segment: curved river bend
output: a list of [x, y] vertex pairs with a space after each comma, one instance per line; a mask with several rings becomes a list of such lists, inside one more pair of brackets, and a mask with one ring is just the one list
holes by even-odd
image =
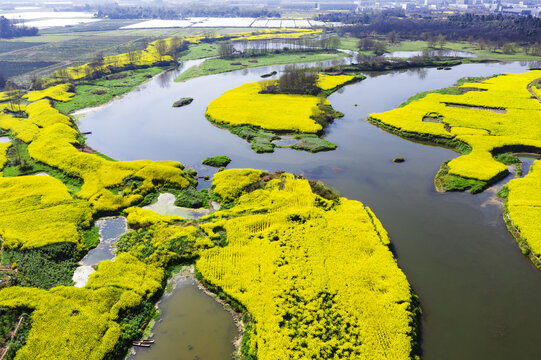
[[[446, 87], [465, 76], [484, 76], [506, 72], [521, 72], [528, 69], [526, 62], [504, 64], [464, 64], [447, 71], [425, 69], [369, 74], [367, 79], [347, 87], [329, 97], [334, 108], [344, 113], [344, 118], [335, 121], [328, 129], [327, 139], [339, 146], [335, 151], [314, 154], [286, 149], [277, 149], [273, 154], [255, 154], [246, 141], [212, 125], [204, 117], [206, 106], [225, 91], [247, 82], [261, 80], [259, 75], [283, 68], [276, 66], [246, 70], [193, 79], [184, 83], [173, 83], [173, 72], [158, 77], [137, 90], [80, 120], [81, 131], [93, 131], [87, 141], [90, 146], [118, 160], [150, 159], [155, 160], [175, 160], [192, 167], [203, 175], [212, 175], [213, 170], [200, 164], [206, 156], [226, 155], [233, 159], [229, 167], [248, 167], [292, 172], [323, 181], [339, 190], [343, 196], [361, 201], [372, 208], [389, 232], [398, 261], [422, 302], [422, 358], [428, 360], [463, 359], [539, 359], [538, 347], [541, 341], [538, 325], [541, 313], [541, 275], [522, 254], [503, 224], [501, 212], [492, 190], [475, 196], [465, 193], [436, 193], [432, 180], [442, 162], [458, 156], [450, 150], [413, 143], [386, 133], [363, 120], [371, 113], [391, 110], [417, 92]], [[183, 359], [192, 357], [178, 349], [156, 352], [155, 358]], [[191, 105], [181, 108], [171, 108], [172, 102], [187, 96], [195, 98]], [[176, 343], [178, 334], [171, 332], [156, 337], [157, 342]], [[170, 305], [174, 309], [191, 306], [190, 300]], [[396, 157], [404, 157], [406, 162], [398, 165], [391, 161]], [[212, 339], [207, 338], [209, 347], [218, 346]], [[201, 188], [210, 184], [202, 181]], [[218, 358], [228, 358], [227, 353]]]

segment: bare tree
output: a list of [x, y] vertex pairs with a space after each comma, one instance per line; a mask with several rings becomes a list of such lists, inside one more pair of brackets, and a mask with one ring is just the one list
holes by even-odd
[[437, 42], [440, 49], [443, 49], [446, 43], [446, 37], [444, 35], [440, 34], [437, 38]]
[[167, 54], [168, 50], [168, 46], [166, 41], [164, 40], [159, 40], [155, 42], [154, 47], [155, 45], [156, 50], [160, 56], [161, 57], [165, 56]]
[[136, 51], [130, 51], [127, 53], [128, 61], [131, 63], [129, 64], [134, 64], [138, 61], [140, 57], [138, 52]]
[[224, 42], [219, 44], [218, 55], [221, 58], [232, 58], [234, 54], [235, 50], [235, 49], [232, 43], [228, 42]]

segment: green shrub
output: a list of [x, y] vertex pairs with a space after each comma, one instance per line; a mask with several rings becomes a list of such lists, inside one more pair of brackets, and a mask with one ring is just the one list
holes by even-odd
[[175, 205], [177, 206], [189, 208], [199, 208], [207, 206], [209, 201], [209, 198], [207, 193], [197, 191], [195, 188], [189, 187], [182, 191], [180, 195], [176, 198]]
[[213, 157], [209, 157], [203, 160], [202, 164], [204, 165], [216, 167], [224, 167], [228, 165], [231, 161], [230, 157], [224, 156], [215, 156]]

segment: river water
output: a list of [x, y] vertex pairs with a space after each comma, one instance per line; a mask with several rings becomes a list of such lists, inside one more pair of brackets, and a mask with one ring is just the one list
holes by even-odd
[[[277, 149], [272, 154], [255, 154], [246, 141], [212, 125], [204, 117], [206, 106], [223, 92], [246, 82], [261, 80], [259, 75], [283, 68], [278, 66], [251, 69], [193, 79], [183, 83], [173, 83], [174, 73], [164, 74], [124, 97], [80, 119], [80, 131], [92, 131], [86, 143], [101, 152], [120, 160], [150, 159], [155, 160], [175, 160], [195, 169], [202, 175], [212, 175], [213, 169], [200, 164], [207, 156], [226, 155], [233, 159], [228, 168], [248, 167], [293, 172], [311, 179], [321, 180], [340, 191], [342, 196], [358, 200], [371, 207], [389, 232], [397, 260], [419, 297], [423, 308], [422, 329], [422, 358], [428, 360], [463, 359], [537, 359], [541, 336], [537, 328], [541, 314], [541, 275], [522, 254], [504, 226], [501, 211], [492, 191], [473, 196], [467, 193], [438, 193], [434, 190], [433, 179], [441, 163], [458, 155], [449, 150], [410, 142], [387, 133], [365, 121], [369, 113], [390, 110], [418, 92], [445, 87], [465, 76], [485, 76], [506, 72], [524, 72], [529, 64], [515, 62], [506, 64], [464, 64], [447, 71], [420, 69], [368, 74], [367, 80], [346, 87], [328, 97], [334, 108], [346, 115], [329, 126], [326, 138], [339, 146], [335, 151], [314, 154], [286, 149]], [[191, 359], [189, 351], [181, 349], [158, 351], [156, 345], [155, 358]], [[173, 344], [179, 340], [173, 327], [166, 334], [158, 335], [158, 323], [156, 341]], [[204, 313], [188, 299], [171, 304], [171, 310], [190, 306], [194, 313]], [[222, 357], [205, 357], [205, 359], [225, 359], [230, 355], [215, 340], [207, 337], [207, 346], [223, 349]], [[172, 108], [172, 102], [187, 96], [194, 98], [193, 104], [180, 108]], [[405, 157], [403, 164], [392, 163], [394, 157]], [[209, 182], [202, 182], [201, 187], [209, 186]], [[186, 323], [179, 321], [179, 328]]]

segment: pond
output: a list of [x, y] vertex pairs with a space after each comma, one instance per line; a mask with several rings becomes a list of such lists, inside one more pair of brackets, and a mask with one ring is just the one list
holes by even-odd
[[156, 342], [149, 348], [137, 348], [135, 355], [130, 356], [130, 359], [145, 360], [161, 359], [176, 360], [222, 360], [233, 359], [232, 354], [234, 350], [233, 341], [238, 335], [238, 330], [230, 314], [224, 310], [222, 305], [216, 301], [209, 295], [200, 290], [195, 280], [190, 278], [180, 277], [177, 281], [172, 294], [166, 296], [160, 301], [159, 308], [161, 315], [152, 331]]
[[114, 254], [115, 244], [119, 239], [127, 230], [127, 222], [125, 217], [112, 217], [110, 218], [104, 218], [96, 221], [95, 226], [99, 227], [100, 239], [100, 243], [93, 249], [89, 251], [83, 259], [79, 262], [80, 266], [75, 271], [73, 278], [76, 287], [83, 287], [87, 282], [90, 275], [95, 272], [94, 267], [104, 260], [110, 260], [114, 258]]
[[[150, 159], [155, 160], [175, 160], [195, 169], [202, 175], [211, 175], [217, 170], [201, 165], [201, 161], [209, 155], [228, 155], [232, 160], [228, 168], [252, 167], [270, 171], [283, 170], [324, 182], [340, 191], [342, 196], [361, 201], [372, 209], [389, 232], [397, 260], [419, 297], [423, 308], [422, 329], [422, 356], [424, 360], [467, 359], [537, 359], [539, 341], [538, 320], [541, 316], [541, 273], [524, 257], [503, 223], [501, 210], [491, 191], [473, 196], [467, 193], [439, 193], [435, 191], [433, 181], [441, 163], [458, 155], [450, 150], [414, 143], [387, 133], [365, 121], [368, 114], [393, 109], [418, 92], [445, 87], [466, 76], [487, 76], [504, 72], [518, 73], [528, 70], [529, 63], [464, 64], [445, 71], [428, 68], [368, 74], [366, 80], [350, 85], [331, 95], [329, 99], [335, 109], [344, 113], [344, 117], [333, 122], [327, 130], [326, 139], [339, 146], [336, 150], [316, 154], [280, 148], [269, 154], [255, 154], [246, 141], [209, 123], [204, 116], [207, 104], [227, 90], [247, 82], [260, 80], [260, 75], [284, 68], [279, 66], [250, 69], [193, 79], [184, 83], [173, 83], [174, 73], [156, 78], [123, 98], [80, 119], [80, 131], [92, 131], [86, 143], [101, 152], [120, 160]], [[191, 105], [183, 108], [172, 108], [171, 103], [186, 95], [195, 99]], [[173, 334], [164, 334], [158, 341], [175, 343], [179, 338]], [[404, 157], [407, 161], [398, 165], [391, 160], [396, 157]], [[177, 303], [180, 308], [193, 305], [188, 301]], [[202, 182], [201, 186], [209, 186], [209, 182]]]

